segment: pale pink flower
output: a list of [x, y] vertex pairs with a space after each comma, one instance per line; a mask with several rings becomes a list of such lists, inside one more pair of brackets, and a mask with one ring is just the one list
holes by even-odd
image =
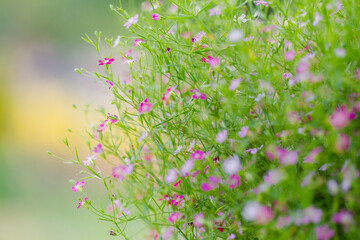
[[342, 106], [336, 109], [330, 117], [330, 124], [336, 129], [341, 129], [345, 127], [350, 124], [351, 120], [353, 120], [355, 117], [355, 113], [351, 112], [348, 111], [345, 105], [342, 105]]
[[209, 14], [209, 16], [217, 15], [218, 17], [221, 13], [221, 7], [222, 9], [221, 5], [219, 5], [215, 7], [208, 10]]
[[76, 182], [74, 187], [72, 187], [72, 189], [74, 192], [81, 191], [82, 191], [83, 185], [84, 185], [84, 181], [79, 182], [78, 180], [77, 182]]
[[134, 164], [126, 165], [121, 164], [112, 169], [112, 175], [113, 177], [118, 179], [121, 183], [124, 180], [126, 175], [128, 175], [132, 174], [133, 168], [134, 168]]
[[317, 12], [316, 11], [313, 23], [313, 26], [316, 26], [319, 22], [323, 20], [323, 17]]
[[273, 3], [271, 2], [267, 2], [263, 0], [257, 0], [259, 1], [255, 1], [253, 2], [257, 5], [265, 5], [263, 6], [267, 7], [271, 4]]
[[343, 48], [336, 48], [334, 51], [335, 56], [337, 56], [339, 58], [344, 58], [346, 55], [346, 50]]
[[340, 152], [347, 151], [349, 149], [350, 145], [350, 137], [347, 135], [343, 133], [341, 133], [338, 137], [336, 142], [335, 145], [336, 150]]
[[181, 214], [180, 212], [177, 212], [173, 213], [168, 217], [168, 221], [172, 223], [173, 223], [178, 220], [180, 219]]
[[178, 86], [173, 86], [175, 87], [168, 88], [164, 94], [163, 95], [162, 100], [165, 106], [169, 105], [168, 104], [168, 99], [170, 98], [171, 94], [177, 87]]
[[259, 224], [265, 224], [269, 222], [273, 217], [274, 215], [272, 211], [269, 207], [259, 204], [258, 202], [252, 201], [253, 202], [248, 202], [243, 209], [242, 214], [245, 220], [252, 221], [253, 221]]
[[86, 166], [94, 165], [95, 164], [94, 161], [95, 160], [97, 159], [97, 155], [95, 154], [92, 155], [87, 157], [85, 161], [83, 161], [83, 164]]
[[333, 215], [332, 220], [333, 222], [341, 224], [345, 226], [350, 226], [353, 222], [354, 224], [353, 213], [344, 209], [340, 210], [340, 211]]
[[233, 233], [229, 235], [226, 240], [231, 240], [236, 238], [236, 235]]
[[153, 14], [152, 15], [152, 20], [158, 21], [160, 19], [160, 15], [155, 13]]
[[195, 37], [190, 40], [194, 43], [199, 42], [202, 38], [206, 36], [206, 33], [203, 31], [199, 32], [199, 33], [195, 35]]
[[283, 217], [279, 217], [277, 221], [276, 226], [279, 230], [280, 229], [289, 225], [290, 225], [291, 221], [291, 220], [290, 216], [285, 216]]
[[239, 186], [240, 186], [240, 178], [239, 176], [234, 174], [235, 175], [232, 175], [228, 178], [226, 182], [229, 186], [230, 189], [233, 189]]
[[93, 148], [92, 152], [96, 154], [99, 154], [103, 152], [103, 148], [101, 144], [99, 143], [98, 145]]
[[328, 167], [329, 167], [333, 164], [327, 163], [325, 164], [323, 164], [319, 169], [319, 171], [326, 171]]
[[193, 169], [194, 165], [194, 160], [192, 159], [188, 159], [188, 161], [187, 159], [185, 163], [180, 169], [180, 174], [183, 178], [184, 177], [188, 176], [191, 170]]
[[138, 14], [135, 15], [135, 16], [128, 19], [128, 20], [124, 25], [127, 29], [131, 27], [130, 26], [137, 23], [138, 21]]
[[84, 200], [80, 201], [80, 202], [77, 208], [78, 209], [82, 206], [84, 205], [88, 198], [86, 197], [85, 196]]
[[193, 222], [194, 226], [198, 227], [196, 228], [200, 228], [202, 227], [202, 223], [204, 219], [204, 213], [198, 213], [200, 214], [196, 214], [194, 217], [194, 221]]
[[315, 174], [315, 171], [312, 171], [310, 172], [306, 175], [301, 183], [301, 187], [304, 187], [308, 185], [309, 183], [310, 185], [310, 182]]
[[114, 85], [114, 83], [112, 81], [106, 80], [107, 85], [108, 84], [110, 90]]
[[175, 169], [171, 169], [167, 172], [169, 173], [165, 176], [165, 182], [167, 183], [171, 183], [175, 181], [176, 181], [177, 177], [177, 170]]
[[207, 61], [209, 65], [211, 68], [215, 68], [215, 67], [219, 66], [220, 62], [218, 57], [213, 58], [209, 56], [208, 55], [208, 59]]
[[293, 60], [296, 54], [296, 52], [292, 50], [291, 50], [285, 53], [285, 58], [288, 62], [289, 61]]
[[324, 225], [318, 226], [317, 226], [315, 230], [316, 234], [317, 240], [327, 240], [333, 237], [334, 235], [334, 230], [329, 228], [327, 224]]
[[136, 46], [146, 41], [142, 39], [136, 39], [134, 42], [133, 46]]
[[298, 152], [296, 151], [288, 151], [285, 149], [278, 147], [277, 146], [276, 151], [279, 161], [279, 163], [283, 165], [291, 165], [296, 164], [296, 163], [298, 159]]
[[180, 153], [181, 149], [182, 151], [182, 146], [177, 146], [177, 148], [174, 152], [173, 154], [176, 155], [179, 153]]
[[341, 10], [341, 9], [343, 5], [344, 4], [339, 4], [334, 12], [329, 15], [332, 16]]
[[319, 223], [323, 214], [321, 209], [316, 208], [313, 206], [311, 206], [307, 208], [303, 211], [303, 216], [301, 220], [301, 224], [307, 225], [308, 224], [312, 222], [313, 223]]
[[318, 154], [322, 151], [322, 148], [321, 147], [317, 147], [312, 150], [311, 151], [304, 159], [303, 163], [313, 163]]
[[218, 133], [216, 138], [215, 140], [216, 142], [221, 144], [222, 143], [227, 139], [227, 130], [224, 130]]
[[241, 78], [237, 78], [239, 79], [232, 80], [229, 87], [229, 90], [233, 91], [234, 90], [239, 86], [242, 80]]
[[339, 187], [336, 181], [332, 179], [327, 182], [327, 186], [329, 194], [334, 196], [335, 195], [339, 192]]
[[194, 93], [192, 96], [193, 99], [197, 99], [200, 98], [202, 100], [206, 100], [206, 96], [205, 94], [200, 92], [198, 89], [193, 89], [195, 90], [189, 90], [189, 91]]
[[283, 174], [280, 170], [274, 169], [275, 170], [271, 170], [267, 173], [268, 174], [264, 176], [264, 180], [267, 184], [271, 185], [275, 185], [280, 181], [283, 179]]
[[241, 163], [239, 157], [236, 155], [234, 155], [224, 160], [223, 164], [222, 168], [223, 167], [224, 172], [230, 175], [232, 175], [236, 174], [240, 171], [241, 167]]
[[241, 138], [243, 138], [247, 135], [249, 127], [247, 126], [245, 126], [240, 129], [242, 130], [238, 132], [240, 133], [238, 133]]
[[170, 227], [166, 230], [168, 231], [165, 231], [162, 235], [162, 239], [164, 240], [168, 240], [173, 234], [173, 227]]
[[153, 106], [151, 103], [149, 103], [147, 98], [146, 98], [142, 101], [144, 102], [141, 102], [138, 109], [139, 113], [140, 114], [147, 113], [151, 111]]
[[283, 73], [283, 75], [282, 75], [284, 79], [288, 79], [292, 77], [292, 74], [290, 73]]

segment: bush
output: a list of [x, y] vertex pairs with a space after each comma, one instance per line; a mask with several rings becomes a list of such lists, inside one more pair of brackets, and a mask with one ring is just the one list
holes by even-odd
[[[111, 8], [124, 19], [124, 27], [128, 29], [128, 34], [102, 42], [101, 34], [97, 33], [97, 39], [85, 38], [100, 53], [99, 68], [95, 73], [82, 69], [77, 72], [96, 78], [112, 91], [117, 112], [105, 114], [103, 121], [89, 131], [90, 156], [84, 161], [75, 153], [74, 163], [82, 166], [88, 174], [74, 186], [73, 191], [86, 189], [86, 181], [93, 178], [103, 182], [109, 199], [101, 204], [85, 195], [79, 205], [90, 209], [102, 220], [114, 223], [110, 234], [128, 240], [135, 233], [124, 230], [128, 222], [140, 222], [147, 227], [144, 239], [360, 239], [360, 233], [357, 228], [360, 206], [359, 162], [360, 150], [359, 124], [360, 98], [359, 38], [360, 2], [353, 0], [333, 1], [329, 0], [257, 1], [187, 1], [169, 0], [164, 2], [151, 1], [142, 5], [143, 12], [131, 16], [120, 6]], [[108, 162], [113, 172], [106, 174], [98, 168], [98, 162]], [[129, 69], [128, 75], [123, 73], [125, 67]]]

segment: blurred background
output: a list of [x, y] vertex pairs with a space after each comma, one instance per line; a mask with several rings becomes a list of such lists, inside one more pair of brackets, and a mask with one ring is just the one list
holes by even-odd
[[[69, 179], [79, 180], [75, 177], [79, 170], [73, 165], [68, 165], [48, 155], [48, 150], [57, 155], [70, 158], [70, 153], [62, 142], [63, 138], [68, 137], [70, 144], [80, 149], [80, 157], [85, 158], [89, 153], [85, 143], [79, 135], [88, 128], [91, 123], [82, 112], [74, 109], [72, 103], [82, 109], [86, 104], [94, 103], [94, 106], [108, 106], [111, 98], [106, 87], [74, 72], [74, 67], [85, 68], [91, 71], [97, 69], [98, 57], [93, 49], [80, 38], [86, 33], [93, 38], [95, 30], [102, 31], [104, 36], [115, 38], [124, 32], [123, 21], [109, 8], [109, 4], [118, 5], [118, 0], [41, 0], [21, 1], [1, 0], [0, 5], [0, 240], [18, 240], [29, 239], [44, 240], [85, 239], [89, 240], [102, 239], [110, 239], [108, 229], [104, 223], [98, 223], [95, 216], [85, 209], [76, 209], [79, 195], [72, 192]], [[136, 12], [142, 0], [123, 1], [123, 6], [131, 12]], [[93, 186], [92, 192], [101, 191], [101, 186]], [[70, 133], [67, 129], [72, 129], [74, 133]]]

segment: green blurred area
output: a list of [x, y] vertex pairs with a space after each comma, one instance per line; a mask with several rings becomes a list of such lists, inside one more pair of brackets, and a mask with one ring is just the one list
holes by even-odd
[[[0, 240], [41, 240], [86, 239], [90, 240], [101, 239], [110, 239], [108, 229], [105, 223], [99, 223], [94, 215], [85, 209], [76, 209], [80, 195], [71, 191], [72, 184], [68, 183], [69, 179], [77, 180], [78, 167], [64, 163], [46, 154], [50, 150], [60, 156], [71, 157], [61, 140], [65, 137], [69, 137], [70, 144], [78, 146], [81, 158], [85, 158], [88, 153], [85, 142], [78, 136], [70, 134], [66, 129], [71, 128], [80, 133], [92, 123], [86, 120], [84, 114], [73, 109], [72, 104], [82, 106], [90, 102], [105, 104], [109, 101], [105, 93], [106, 88], [102, 88], [92, 80], [80, 76], [73, 72], [74, 67], [83, 67], [94, 68], [98, 60], [94, 51], [80, 38], [86, 33], [90, 35], [100, 30], [107, 36], [116, 36], [124, 32], [123, 20], [108, 8], [110, 4], [118, 5], [118, 0], [53, 0], [49, 1], [34, 0], [30, 1], [0, 1], [0, 209]], [[91, 189], [88, 195], [101, 196], [102, 187], [93, 181], [86, 185]], [[123, 1], [123, 6], [132, 12], [136, 12], [142, 1]]]

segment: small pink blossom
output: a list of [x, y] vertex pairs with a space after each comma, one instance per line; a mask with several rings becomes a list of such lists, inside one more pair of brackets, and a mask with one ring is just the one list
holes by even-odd
[[271, 185], [275, 185], [280, 181], [283, 179], [283, 174], [280, 170], [274, 169], [275, 170], [271, 170], [267, 173], [268, 174], [264, 176], [264, 180], [267, 184]]
[[92, 152], [96, 154], [99, 154], [103, 152], [103, 148], [101, 144], [99, 143], [98, 145], [93, 148]]
[[219, 183], [222, 183], [221, 177], [210, 176], [208, 179], [208, 182], [205, 182], [201, 184], [201, 190], [205, 192], [210, 191], [218, 187]]
[[107, 113], [107, 120], [108, 120], [110, 124], [114, 124], [118, 122], [119, 122], [119, 120], [117, 116], [116, 115], [112, 115], [109, 113]]
[[138, 21], [138, 14], [135, 15], [135, 16], [128, 19], [128, 21], [123, 25], [128, 29], [129, 29], [131, 25], [136, 24]]
[[291, 165], [296, 164], [296, 163], [298, 159], [298, 152], [296, 151], [288, 151], [285, 149], [278, 147], [276, 149], [276, 153], [279, 160], [279, 163], [283, 165]]
[[240, 186], [240, 178], [239, 176], [234, 174], [235, 175], [232, 175], [228, 178], [226, 182], [229, 186], [230, 189], [233, 189], [239, 186]]
[[134, 164], [126, 165], [121, 164], [112, 169], [112, 176], [117, 179], [121, 182], [124, 180], [126, 175], [128, 175], [132, 174], [133, 168], [134, 168]]
[[311, 206], [307, 208], [303, 211], [303, 216], [301, 220], [301, 224], [307, 225], [308, 224], [312, 222], [313, 223], [319, 223], [323, 214], [322, 210], [315, 207], [313, 206]]
[[289, 225], [290, 225], [291, 221], [291, 220], [290, 216], [285, 216], [283, 217], [279, 217], [277, 221], [276, 226], [279, 230], [280, 229]]
[[110, 90], [114, 85], [114, 83], [112, 81], [106, 80], [107, 85], [108, 84]]
[[232, 80], [230, 84], [229, 89], [230, 90], [232, 91], [237, 89], [240, 84], [242, 80], [241, 78], [237, 78], [239, 79]]
[[206, 33], [203, 31], [199, 32], [199, 33], [195, 35], [195, 37], [191, 39], [192, 43], [194, 43], [199, 42], [202, 38], [206, 36]]
[[176, 181], [177, 177], [177, 170], [175, 169], [171, 169], [167, 172], [169, 173], [165, 176], [165, 182], [167, 183], [171, 183], [175, 181]]
[[286, 61], [289, 61], [293, 60], [296, 54], [296, 52], [292, 50], [289, 51], [285, 53], [285, 57]]
[[334, 12], [329, 15], [332, 16], [341, 10], [341, 9], [343, 5], [344, 4], [339, 4]]
[[338, 130], [343, 128], [350, 124], [351, 120], [353, 120], [355, 117], [355, 113], [348, 111], [345, 105], [342, 105], [342, 106], [336, 109], [330, 117], [330, 123], [334, 128]]
[[317, 147], [315, 148], [305, 157], [303, 162], [306, 163], [313, 163], [318, 154], [322, 151], [322, 148], [321, 147]]
[[342, 224], [342, 225], [347, 227], [353, 223], [354, 223], [353, 214], [353, 213], [344, 209], [341, 210], [332, 216], [332, 221], [336, 223]]
[[310, 185], [310, 182], [315, 174], [315, 171], [312, 171], [310, 172], [306, 175], [301, 183], [301, 187], [304, 187], [308, 185], [309, 183]]
[[323, 20], [323, 17], [317, 12], [316, 11], [313, 23], [313, 27], [314, 26], [318, 25], [319, 22]]
[[76, 182], [74, 187], [72, 187], [72, 189], [74, 192], [81, 191], [83, 187], [84, 183], [84, 181], [79, 182], [78, 180], [77, 182]]
[[282, 75], [284, 79], [288, 79], [292, 77], [292, 74], [290, 73], [283, 73], [283, 75]]
[[204, 213], [198, 213], [200, 214], [196, 214], [194, 217], [194, 219], [193, 223], [195, 227], [200, 228], [202, 227], [202, 223], [204, 219]]
[[102, 132], [106, 130], [107, 128], [107, 120], [106, 120], [102, 123], [101, 123], [97, 129], [98, 132]]
[[214, 57], [208, 56], [207, 62], [211, 68], [215, 68], [215, 67], [219, 66], [220, 62], [218, 57], [212, 58]]
[[200, 98], [202, 100], [206, 100], [206, 96], [205, 94], [200, 92], [198, 89], [193, 89], [195, 90], [189, 90], [189, 91], [194, 93], [192, 96], [193, 99], [197, 99]]
[[245, 127], [242, 127], [240, 132], [238, 133], [241, 138], [243, 138], [247, 135], [249, 128], [248, 126], [243, 126]]
[[170, 97], [172, 92], [175, 91], [176, 87], [177, 89], [177, 86], [173, 86], [175, 87], [168, 88], [166, 91], [163, 95], [162, 100], [165, 106], [169, 105], [168, 104], [168, 100]]
[[242, 214], [245, 220], [252, 221], [253, 221], [259, 224], [265, 224], [269, 222], [273, 217], [274, 215], [272, 211], [269, 207], [259, 204], [258, 202], [252, 201], [253, 202], [248, 202], [243, 209]]
[[133, 46], [136, 46], [146, 41], [142, 39], [136, 39], [134, 42]]
[[175, 223], [175, 221], [179, 220], [181, 215], [181, 213], [179, 212], [174, 212], [176, 213], [172, 213], [168, 218], [168, 221], [171, 223]]
[[84, 160], [83, 163], [85, 166], [90, 166], [91, 164], [93, 165], [95, 164], [94, 161], [95, 160], [97, 159], [97, 155], [95, 154], [92, 155], [87, 157], [85, 162]]
[[267, 7], [271, 4], [273, 3], [271, 2], [267, 2], [263, 0], [257, 0], [259, 1], [255, 1], [253, 2], [257, 5], [265, 5], [263, 6]]
[[165, 231], [162, 235], [162, 239], [164, 240], [168, 240], [173, 234], [173, 227], [170, 227], [166, 230], [168, 231]]
[[146, 97], [143, 101], [143, 102], [140, 103], [138, 110], [140, 115], [146, 113], [150, 112], [152, 109], [153, 105], [150, 103], [149, 103], [147, 98]]
[[324, 225], [318, 226], [317, 226], [315, 230], [316, 234], [317, 240], [327, 240], [333, 237], [334, 235], [334, 230], [329, 228], [327, 224]]
[[155, 13], [153, 14], [152, 15], [152, 20], [158, 21], [160, 19], [160, 15]]
[[347, 151], [349, 149], [350, 145], [350, 137], [347, 135], [343, 133], [341, 133], [338, 137], [336, 141], [335, 146], [336, 150], [340, 152]]
[[236, 238], [236, 235], [233, 233], [229, 235], [226, 240], [231, 240]]
[[215, 140], [216, 142], [221, 144], [222, 143], [227, 139], [227, 130], [224, 130], [218, 133], [216, 138]]
[[193, 152], [190, 157], [191, 157], [191, 159], [197, 160], [201, 160], [205, 158], [204, 154], [205, 156], [204, 152], [197, 149], [194, 154]]
[[103, 64], [110, 65], [114, 60], [114, 58], [108, 59], [110, 58], [104, 58], [104, 60], [99, 60], [99, 64], [97, 65], [105, 65]]
[[188, 159], [188, 161], [187, 159], [185, 163], [180, 169], [180, 174], [183, 178], [184, 177], [188, 176], [190, 172], [194, 166], [194, 160], [192, 159]]
[[209, 16], [217, 15], [218, 17], [221, 13], [221, 5], [219, 5], [215, 7], [208, 10], [209, 14]]
[[88, 198], [86, 197], [85, 196], [84, 200], [80, 201], [80, 202], [77, 208], [78, 209], [82, 206], [84, 205]]

